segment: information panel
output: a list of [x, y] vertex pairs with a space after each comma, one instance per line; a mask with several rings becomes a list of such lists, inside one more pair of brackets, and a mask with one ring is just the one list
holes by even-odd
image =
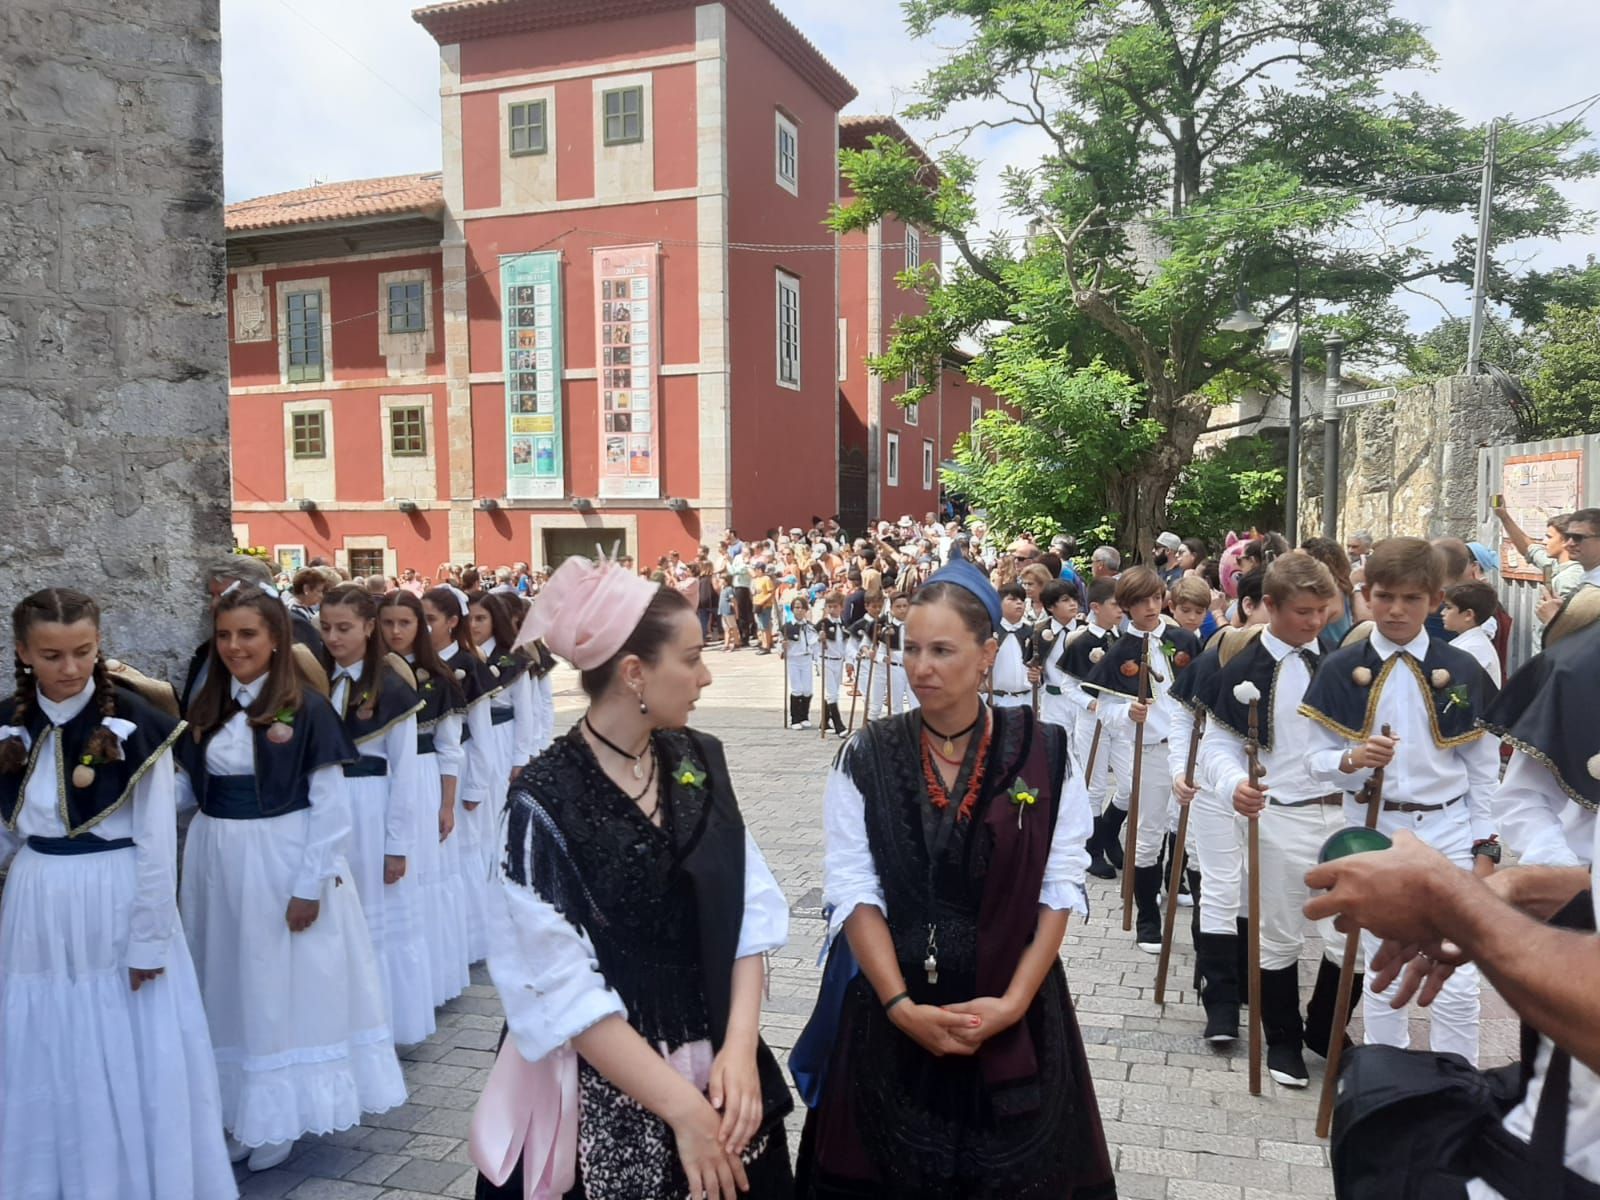
[[515, 499], [558, 499], [565, 495], [562, 433], [563, 311], [560, 252], [547, 251], [501, 256], [501, 274], [508, 440], [507, 498]]
[[[1552, 516], [1573, 511], [1580, 505], [1582, 474], [1582, 452], [1575, 450], [1507, 458], [1502, 470], [1501, 491], [1508, 514], [1535, 544], [1543, 544], [1548, 521]], [[1520, 555], [1508, 539], [1503, 539], [1501, 549], [1501, 575], [1505, 578], [1540, 581], [1544, 576]]]
[[658, 365], [659, 359], [658, 290], [659, 246], [653, 245], [597, 248], [594, 252], [601, 437], [599, 496], [603, 498], [660, 498]]

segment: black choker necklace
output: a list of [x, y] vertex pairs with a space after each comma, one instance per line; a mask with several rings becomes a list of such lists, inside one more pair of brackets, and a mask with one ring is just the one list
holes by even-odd
[[647, 739], [646, 748], [636, 755], [629, 752], [599, 733], [592, 724], [586, 714], [583, 719], [584, 726], [589, 733], [606, 747], [618, 755], [632, 761], [632, 772], [635, 779], [642, 779], [644, 774], [643, 761], [650, 748], [650, 743]]
[[980, 701], [978, 716], [974, 721], [962, 730], [949, 734], [944, 733], [936, 729], [923, 718], [922, 723], [923, 728], [936, 737], [942, 739], [942, 751], [946, 758], [953, 757], [955, 752], [954, 741], [971, 734], [982, 721], [984, 717], [984, 707]]

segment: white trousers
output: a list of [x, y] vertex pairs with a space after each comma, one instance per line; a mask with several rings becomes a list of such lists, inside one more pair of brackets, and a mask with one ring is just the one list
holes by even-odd
[[[1480, 981], [1478, 969], [1470, 964], [1457, 969], [1427, 1010], [1430, 1014], [1430, 1047], [1433, 1051], [1459, 1053], [1476, 1067], [1479, 1053]], [[1441, 811], [1411, 814], [1390, 812], [1380, 814], [1379, 829], [1391, 837], [1401, 828], [1409, 831], [1466, 870], [1472, 868], [1471, 832], [1464, 799]], [[1369, 1044], [1382, 1044], [1405, 1048], [1409, 1047], [1409, 1009], [1394, 1010], [1389, 1003], [1399, 985], [1398, 978], [1383, 995], [1374, 995], [1369, 988], [1364, 997], [1365, 1040]], [[1363, 931], [1363, 955], [1368, 971], [1381, 942]]]
[[[1259, 819], [1261, 882], [1261, 956], [1263, 969], [1274, 970], [1298, 963], [1308, 923], [1302, 911], [1309, 895], [1304, 876], [1316, 864], [1323, 842], [1346, 826], [1341, 806], [1307, 805], [1295, 807], [1270, 804]], [[1324, 945], [1324, 956], [1336, 963], [1342, 962], [1345, 938], [1328, 919], [1315, 923]]]
[[814, 694], [816, 678], [815, 659], [811, 653], [792, 651], [785, 660], [789, 693], [796, 696], [810, 696]]
[[831, 703], [837, 703], [839, 698], [844, 665], [844, 660], [840, 658], [832, 658], [824, 657], [824, 699]]
[[[1143, 748], [1140, 769], [1140, 811], [1133, 862], [1138, 868], [1157, 865], [1165, 835], [1173, 828], [1172, 811], [1177, 806], [1172, 792], [1167, 743], [1163, 742], [1146, 742]], [[1110, 771], [1117, 782], [1113, 802], [1117, 808], [1128, 811], [1133, 783], [1134, 742], [1131, 736], [1101, 736], [1100, 753], [1108, 754]]]
[[1236, 935], [1238, 919], [1245, 915], [1245, 876], [1246, 864], [1243, 820], [1234, 812], [1230, 800], [1218, 798], [1207, 789], [1200, 789], [1191, 804], [1190, 839], [1202, 880], [1200, 904], [1200, 927], [1203, 933]]
[[[1109, 738], [1102, 733], [1098, 748], [1094, 747], [1094, 737], [1098, 722], [1094, 715], [1083, 709], [1076, 709], [1076, 722], [1073, 732], [1073, 747], [1079, 769], [1083, 774], [1095, 816], [1102, 811], [1111, 784]], [[1094, 758], [1092, 777], [1089, 772], [1091, 756]]]
[[895, 715], [920, 706], [909, 686], [908, 678], [903, 665], [898, 663], [886, 663], [879, 661], [874, 668], [870, 662], [863, 668], [872, 673], [871, 686], [868, 692], [868, 714], [870, 720], [885, 715]]

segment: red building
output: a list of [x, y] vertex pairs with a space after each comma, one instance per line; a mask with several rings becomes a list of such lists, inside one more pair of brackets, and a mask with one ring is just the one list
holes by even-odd
[[228, 212], [236, 537], [271, 549], [286, 564], [322, 555], [364, 574], [464, 561], [539, 564], [618, 543], [641, 560], [713, 540], [731, 526], [748, 534], [838, 511], [851, 522], [937, 508], [937, 465], [971, 421], [972, 391], [949, 370], [920, 412], [902, 413], [890, 383], [868, 378], [862, 361], [885, 346], [896, 317], [921, 301], [893, 285], [913, 236], [890, 224], [844, 247], [822, 223], [839, 194], [838, 145], [877, 130], [905, 136], [891, 119], [838, 117], [855, 90], [767, 0], [610, 0], [467, 0], [420, 9], [414, 16], [440, 43], [444, 162], [443, 173], [328, 185], [236, 204]]

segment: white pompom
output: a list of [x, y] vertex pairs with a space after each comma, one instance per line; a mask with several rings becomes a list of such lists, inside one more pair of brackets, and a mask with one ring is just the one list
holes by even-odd
[[1247, 680], [1237, 685], [1233, 690], [1234, 698], [1244, 705], [1261, 700], [1261, 694], [1258, 688], [1251, 682]]
[[1587, 763], [1587, 768], [1591, 776], [1600, 781], [1600, 754], [1596, 754], [1589, 759]]
[[1451, 682], [1451, 675], [1448, 670], [1441, 668], [1435, 670], [1431, 673], [1430, 680], [1435, 689], [1443, 689], [1449, 686]]
[[1373, 674], [1371, 670], [1364, 666], [1358, 666], [1352, 672], [1352, 678], [1354, 683], [1360, 687], [1367, 687], [1373, 682]]
[[1102, 648], [1096, 648], [1089, 654], [1089, 661], [1094, 664], [1098, 664], [1105, 657], [1105, 650]]

